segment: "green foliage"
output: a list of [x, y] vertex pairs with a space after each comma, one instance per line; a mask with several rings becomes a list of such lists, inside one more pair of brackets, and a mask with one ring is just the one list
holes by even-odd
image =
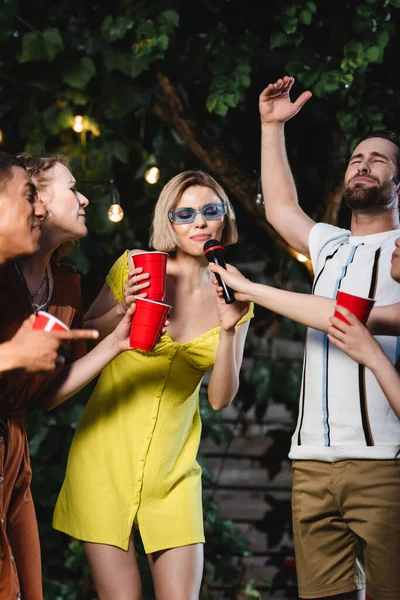
[[21, 63], [39, 60], [47, 60], [51, 63], [61, 51], [64, 50], [64, 45], [59, 31], [55, 28], [50, 28], [40, 32], [30, 32], [25, 34], [22, 41], [22, 51], [18, 58]]
[[[287, 128], [287, 145], [303, 208], [314, 218], [320, 218], [324, 209], [323, 188], [332, 171], [338, 141], [349, 150], [357, 137], [374, 128], [396, 128], [400, 87], [396, 69], [399, 52], [399, 0], [362, 0], [330, 2], [295, 0], [273, 0], [263, 7], [255, 0], [227, 2], [223, 0], [190, 2], [158, 0], [150, 3], [60, 0], [56, 3], [7, 0], [0, 11], [1, 76], [0, 121], [5, 151], [49, 153], [60, 150], [68, 155], [81, 191], [89, 197], [88, 218], [89, 234], [67, 257], [81, 271], [86, 309], [100, 290], [110, 265], [127, 247], [147, 248], [152, 211], [162, 186], [174, 174], [188, 168], [203, 168], [208, 147], [229, 159], [205, 165], [224, 184], [235, 205], [241, 242], [230, 250], [233, 261], [265, 260], [269, 278], [278, 286], [309, 284], [307, 270], [286, 256], [236, 196], [237, 185], [256, 182], [259, 170], [259, 127], [257, 99], [264, 86], [285, 74], [296, 77], [292, 97], [309, 88], [314, 96]], [[49, 415], [33, 412], [28, 417], [34, 473], [33, 488], [41, 530], [46, 595], [48, 599], [92, 600], [93, 588], [79, 544], [72, 543], [51, 528], [52, 509], [62, 482], [67, 453], [77, 421], [91, 386]], [[205, 589], [217, 580], [228, 582], [244, 597], [257, 598], [257, 584], [243, 579], [243, 566], [234, 554], [246, 555], [248, 548], [231, 523], [221, 517], [218, 506], [210, 500], [205, 506], [207, 536]], [[295, 415], [301, 370], [300, 364], [268, 360], [256, 355], [253, 372], [242, 372], [239, 402], [244, 414], [255, 406], [256, 419], [263, 420], [271, 398], [281, 401]], [[254, 323], [259, 339], [276, 334], [300, 341], [305, 330], [290, 322], [258, 310]], [[203, 433], [225, 448], [233, 434], [223, 426], [221, 415], [202, 405]], [[107, 218], [111, 178], [118, 187], [126, 219], [114, 225]], [[269, 455], [265, 457], [265, 467], [274, 477], [274, 456], [286, 454], [290, 432], [278, 431]], [[150, 164], [159, 164], [161, 179], [155, 186], [148, 185], [142, 176]], [[139, 546], [146, 600], [153, 598], [147, 563]], [[72, 131], [73, 116], [84, 115], [85, 128], [82, 134]], [[196, 133], [191, 145], [183, 134], [192, 124]], [[216, 482], [216, 474], [205, 471], [205, 481]], [[160, 75], [165, 77], [170, 88], [160, 86]], [[179, 98], [181, 107], [168, 92], [172, 88]], [[264, 527], [275, 533], [270, 518]], [[280, 562], [280, 578], [287, 576]]]

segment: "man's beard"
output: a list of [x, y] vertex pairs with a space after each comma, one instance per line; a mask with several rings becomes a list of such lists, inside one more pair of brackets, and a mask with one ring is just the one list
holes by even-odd
[[342, 199], [349, 208], [353, 210], [362, 210], [376, 208], [389, 208], [392, 204], [395, 198], [395, 195], [392, 182], [385, 182], [384, 184], [373, 186], [365, 186], [361, 184], [356, 184], [345, 188]]

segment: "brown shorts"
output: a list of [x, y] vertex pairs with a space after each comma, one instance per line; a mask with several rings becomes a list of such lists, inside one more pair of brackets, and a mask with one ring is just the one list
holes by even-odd
[[345, 460], [333, 463], [304, 460], [293, 460], [293, 478], [292, 510], [298, 590], [301, 598], [318, 598], [348, 592], [366, 587], [367, 593], [375, 600], [400, 600], [400, 460]]

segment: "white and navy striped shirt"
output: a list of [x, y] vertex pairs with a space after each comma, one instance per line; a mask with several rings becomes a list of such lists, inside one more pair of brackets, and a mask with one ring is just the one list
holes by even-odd
[[[373, 374], [368, 369], [357, 363], [328, 341], [327, 334], [308, 328], [305, 347], [298, 422], [293, 436], [289, 458], [294, 459], [320, 460], [330, 462], [346, 459], [389, 459], [395, 456], [400, 447], [400, 421], [392, 409]], [[309, 241], [310, 254], [315, 274], [313, 289], [313, 294], [335, 298], [338, 290], [376, 299], [375, 305], [386, 305], [400, 302], [400, 284], [391, 279], [390, 270], [394, 242], [400, 235], [400, 229], [364, 236], [352, 236], [350, 231], [319, 222], [311, 230]], [[398, 337], [380, 336], [378, 340], [393, 363], [397, 360], [399, 352]]]

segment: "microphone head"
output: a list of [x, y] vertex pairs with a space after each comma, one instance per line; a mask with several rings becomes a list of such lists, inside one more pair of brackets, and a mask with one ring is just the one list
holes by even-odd
[[211, 239], [204, 243], [203, 250], [203, 251], [206, 256], [208, 252], [215, 251], [224, 252], [224, 248], [220, 241], [219, 241], [215, 239]]

